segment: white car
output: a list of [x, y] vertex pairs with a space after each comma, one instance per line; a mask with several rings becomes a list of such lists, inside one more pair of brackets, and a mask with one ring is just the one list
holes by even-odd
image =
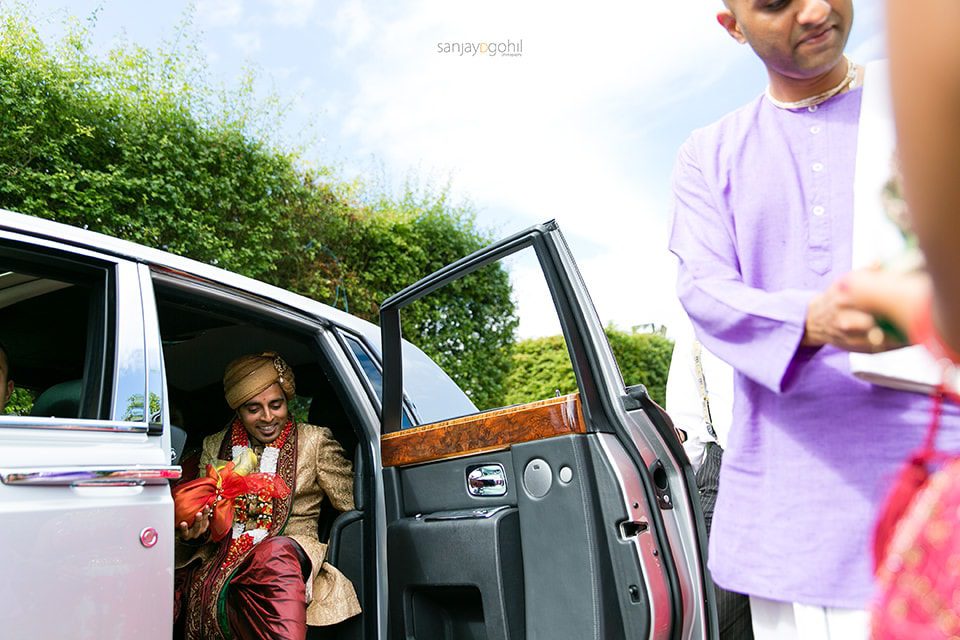
[[[321, 515], [320, 529], [329, 542], [327, 558], [354, 582], [364, 613], [327, 630], [326, 638], [355, 639], [700, 639], [717, 635], [712, 586], [704, 571], [705, 539], [692, 473], [664, 415], [640, 387], [626, 389], [590, 299], [556, 223], [549, 222], [514, 235], [427, 277], [383, 303], [379, 327], [331, 307], [242, 276], [157, 250], [40, 219], [0, 210], [0, 339], [8, 347], [13, 380], [36, 393], [30, 416], [0, 415], [0, 636], [12, 638], [168, 639], [172, 634], [174, 529], [170, 483], [179, 477], [178, 455], [224, 425], [231, 415], [222, 397], [222, 368], [240, 353], [279, 350], [295, 369], [298, 397], [293, 406], [305, 419], [331, 428], [355, 461], [356, 511]], [[400, 339], [400, 316], [405, 305], [518, 250], [534, 253], [559, 316], [580, 393], [480, 413], [455, 383], [425, 353]]]

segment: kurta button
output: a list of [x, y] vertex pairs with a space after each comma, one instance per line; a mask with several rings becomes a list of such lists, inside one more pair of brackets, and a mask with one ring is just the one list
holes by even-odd
[[808, 111], [810, 112], [814, 112], [818, 110], [818, 105], [812, 105], [808, 107]]
[[814, 162], [811, 167], [814, 172], [819, 172], [823, 170], [824, 169], [824, 165], [823, 164], [819, 162]]
[[816, 134], [820, 133], [821, 129], [820, 125], [815, 125], [809, 128], [811, 129], [809, 130], [811, 134]]
[[818, 217], [823, 216], [825, 212], [825, 208], [822, 206], [818, 205], [818, 206], [813, 207], [812, 211], [813, 215], [818, 216]]

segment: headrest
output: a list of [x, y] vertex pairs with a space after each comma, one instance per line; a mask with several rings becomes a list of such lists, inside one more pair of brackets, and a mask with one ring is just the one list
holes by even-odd
[[77, 379], [63, 382], [53, 385], [41, 393], [33, 404], [30, 415], [35, 416], [43, 416], [65, 418], [78, 418], [83, 388], [81, 380]]

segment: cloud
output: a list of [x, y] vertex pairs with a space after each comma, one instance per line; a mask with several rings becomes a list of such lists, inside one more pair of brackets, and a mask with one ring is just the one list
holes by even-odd
[[200, 45], [200, 49], [207, 62], [208, 65], [212, 67], [216, 66], [222, 59], [221, 52], [207, 43], [203, 42]]
[[198, 0], [197, 5], [197, 17], [200, 22], [207, 25], [215, 27], [224, 27], [233, 26], [239, 24], [243, 16], [243, 4], [242, 0]]
[[269, 4], [274, 8], [271, 17], [271, 21], [275, 24], [285, 27], [303, 27], [308, 25], [316, 7], [316, 0], [269, 0]]
[[[548, 6], [511, 4], [509, 10], [450, 11], [446, 2], [421, 2], [408, 14], [392, 22], [376, 25], [367, 61], [357, 67], [359, 88], [344, 130], [364, 148], [399, 166], [426, 165], [453, 172], [469, 193], [520, 211], [584, 212], [612, 199], [622, 204], [594, 215], [613, 216], [626, 202], [637, 201], [638, 180], [620, 160], [629, 150], [624, 144], [624, 133], [644, 127], [644, 115], [656, 112], [683, 90], [682, 78], [711, 58], [717, 40], [699, 35], [707, 29], [693, 27], [679, 42], [674, 29], [637, 34], [644, 12], [633, 3], [593, 5], [589, 22], [578, 10], [564, 13], [550, 4], [551, 21], [541, 19]], [[445, 55], [437, 52], [439, 42], [507, 41], [523, 42], [523, 55], [517, 58]], [[697, 24], [690, 8], [668, 6], [656, 22]], [[603, 26], [592, 29], [581, 26], [595, 23]]]
[[[715, 79], [724, 59], [738, 54], [712, 20], [713, 2], [659, 3], [655, 10], [642, 3], [609, 0], [585, 6], [541, 2], [464, 4], [433, 0], [420, 0], [401, 14], [385, 17], [354, 13], [362, 6], [351, 2], [341, 11], [344, 25], [363, 17], [366, 46], [356, 53], [357, 90], [343, 120], [345, 137], [356, 141], [358, 156], [372, 154], [394, 167], [421, 167], [427, 178], [441, 183], [450, 175], [455, 189], [470, 196], [486, 213], [510, 211], [513, 229], [556, 217], [574, 248], [604, 318], [625, 326], [653, 320], [659, 313], [646, 295], [624, 296], [623, 281], [669, 272], [671, 258], [666, 252], [664, 183], [654, 198], [635, 157], [653, 131], [648, 121], [657, 113]], [[520, 57], [444, 54], [441, 43], [507, 42], [523, 45]], [[656, 285], [657, 295], [672, 299], [672, 277], [667, 285]], [[352, 32], [347, 28], [340, 36], [350, 48]]]
[[298, 70], [296, 66], [288, 65], [279, 65], [265, 68], [266, 75], [274, 80], [286, 83], [292, 83], [295, 85], [293, 91], [294, 96], [300, 95], [305, 88], [309, 88], [307, 83], [303, 79], [299, 79]]
[[259, 32], [248, 32], [236, 32], [231, 35], [231, 40], [234, 45], [248, 55], [260, 51], [263, 45], [262, 38]]
[[[623, 235], [632, 246], [603, 251], [587, 256], [579, 255], [574, 245], [572, 248], [579, 270], [603, 325], [612, 324], [623, 330], [628, 330], [637, 325], [648, 323], [675, 328], [681, 326], [685, 317], [675, 293], [676, 265], [674, 257], [666, 251], [666, 236], [665, 223], [656, 219], [651, 219], [624, 230]], [[560, 334], [560, 328], [552, 303], [545, 291], [544, 278], [538, 264], [530, 259], [510, 266], [510, 275], [520, 320], [518, 335], [523, 338]]]
[[856, 6], [856, 14], [854, 22], [854, 33], [858, 32], [868, 34], [866, 38], [853, 48], [847, 50], [852, 60], [860, 63], [886, 58], [886, 36], [884, 3], [877, 0], [861, 0]]
[[342, 57], [368, 40], [373, 29], [372, 20], [362, 0], [348, 0], [337, 11], [330, 25], [338, 41], [337, 52]]
[[881, 32], [869, 38], [861, 43], [851, 51], [849, 51], [849, 55], [852, 60], [861, 64], [872, 61], [882, 59], [886, 57], [886, 39], [885, 34]]

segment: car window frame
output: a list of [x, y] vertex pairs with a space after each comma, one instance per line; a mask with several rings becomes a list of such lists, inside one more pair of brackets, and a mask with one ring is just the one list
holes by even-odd
[[[382, 363], [378, 357], [378, 352], [365, 336], [339, 326], [335, 326], [333, 333], [354, 369], [355, 374], [362, 380], [369, 399], [378, 417], [382, 416], [382, 405], [381, 396], [376, 393], [376, 384], [369, 376], [365, 367], [350, 344], [351, 342], [359, 346], [371, 363], [379, 376], [381, 392], [383, 388], [383, 374]], [[409, 428], [423, 424], [414, 405], [405, 394], [404, 398], [402, 420], [403, 428]]]
[[[67, 418], [40, 416], [0, 416], [0, 425], [4, 427], [114, 432], [147, 432], [146, 420], [124, 420], [119, 417], [115, 401], [122, 375], [116, 366], [117, 353], [122, 350], [129, 351], [139, 345], [142, 353], [142, 329], [127, 340], [118, 334], [121, 323], [135, 322], [140, 327], [141, 307], [138, 287], [136, 293], [138, 304], [118, 305], [118, 282], [135, 271], [136, 264], [91, 251], [0, 229], [0, 256], [13, 264], [19, 263], [32, 273], [39, 273], [64, 282], [91, 286], [92, 292], [87, 312], [92, 316], [88, 320], [83, 373], [82, 415], [94, 417]], [[143, 379], [145, 388], [145, 369], [134, 363], [133, 371], [124, 375], [123, 382], [136, 387]]]
[[[380, 305], [380, 323], [382, 335], [382, 366], [384, 382], [384, 396], [381, 417], [381, 431], [383, 435], [402, 430], [402, 421], [399, 417], [404, 388], [403, 343], [400, 318], [401, 310], [410, 304], [457, 280], [525, 249], [532, 248], [536, 253], [542, 268], [546, 268], [541, 253], [547, 250], [541, 235], [547, 227], [556, 223], [545, 224], [521, 231], [445, 266], [422, 280], [407, 287], [391, 296]], [[571, 346], [571, 341], [579, 338], [567, 328], [567, 313], [558, 306], [558, 316], [577, 379], [578, 387], [583, 387], [575, 356], [584, 352], [582, 345]], [[551, 272], [543, 270], [552, 291], [554, 285]]]

